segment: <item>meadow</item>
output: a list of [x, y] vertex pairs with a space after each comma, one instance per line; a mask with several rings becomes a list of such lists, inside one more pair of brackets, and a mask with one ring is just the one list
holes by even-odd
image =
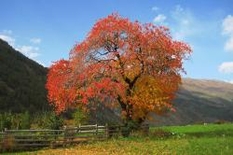
[[194, 125], [180, 126], [158, 127], [151, 127], [149, 136], [144, 136], [138, 133], [135, 134], [127, 138], [120, 137], [118, 138], [113, 138], [108, 140], [96, 142], [96, 141], [88, 143], [80, 144], [75, 146], [71, 146], [66, 148], [61, 148], [51, 149], [47, 148], [35, 151], [28, 152], [24, 152], [6, 153], [4, 154], [31, 155], [37, 154], [48, 155], [54, 155], [58, 154], [65, 155], [73, 155], [77, 154], [86, 155], [148, 155], [229, 155], [233, 154], [233, 124], [207, 124], [203, 125]]

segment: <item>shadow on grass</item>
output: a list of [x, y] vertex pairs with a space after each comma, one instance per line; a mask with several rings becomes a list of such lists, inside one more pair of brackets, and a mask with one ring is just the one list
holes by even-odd
[[217, 131], [202, 132], [185, 133], [183, 133], [187, 136], [192, 137], [220, 137], [229, 136], [233, 137], [233, 130], [215, 130]]
[[233, 137], [233, 129], [231, 130], [225, 130], [225, 129], [213, 131], [197, 132], [190, 132], [178, 133], [174, 133], [167, 130], [161, 129], [157, 129], [153, 131], [148, 135], [152, 138], [162, 139], [175, 138], [189, 138], [196, 137], [194, 138], [209, 137]]

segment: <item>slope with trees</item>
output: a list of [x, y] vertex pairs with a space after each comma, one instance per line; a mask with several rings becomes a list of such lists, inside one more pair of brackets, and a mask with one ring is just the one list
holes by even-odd
[[45, 83], [46, 79], [47, 69], [34, 61], [29, 59], [19, 52], [15, 50], [4, 41], [0, 39], [0, 112], [2, 113], [4, 112], [23, 113], [26, 111], [32, 113], [40, 111], [48, 110], [50, 107], [47, 101], [47, 92], [45, 88]]

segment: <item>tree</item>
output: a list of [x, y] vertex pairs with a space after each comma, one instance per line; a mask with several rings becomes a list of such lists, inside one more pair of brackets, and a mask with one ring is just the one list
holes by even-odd
[[144, 121], [149, 112], [154, 112], [158, 114], [162, 114], [169, 110], [173, 110], [172, 101], [181, 81], [181, 77], [180, 73], [184, 71], [182, 64], [183, 60], [187, 59], [191, 52], [191, 48], [185, 43], [173, 40], [170, 35], [168, 28], [151, 24], [142, 24], [137, 21], [133, 22], [126, 18], [122, 18], [117, 14], [111, 14], [108, 17], [98, 20], [83, 42], [76, 44], [71, 51], [69, 60], [61, 60], [53, 64], [49, 70], [47, 82], [48, 96], [49, 102], [55, 105], [57, 112], [59, 113], [67, 109], [81, 104], [86, 105], [94, 102], [92, 101], [100, 102], [114, 108], [120, 107], [122, 112], [122, 119], [126, 126], [129, 126], [130, 122], [134, 120], [140, 123]]

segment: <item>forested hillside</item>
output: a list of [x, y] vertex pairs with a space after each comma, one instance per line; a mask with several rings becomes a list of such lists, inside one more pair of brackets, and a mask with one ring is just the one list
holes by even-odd
[[4, 41], [0, 39], [0, 112], [10, 112], [17, 113], [27, 111], [32, 113], [49, 109], [48, 103], [46, 97], [47, 93], [44, 87], [46, 80], [47, 69], [34, 61], [29, 59], [19, 52], [15, 50]]

